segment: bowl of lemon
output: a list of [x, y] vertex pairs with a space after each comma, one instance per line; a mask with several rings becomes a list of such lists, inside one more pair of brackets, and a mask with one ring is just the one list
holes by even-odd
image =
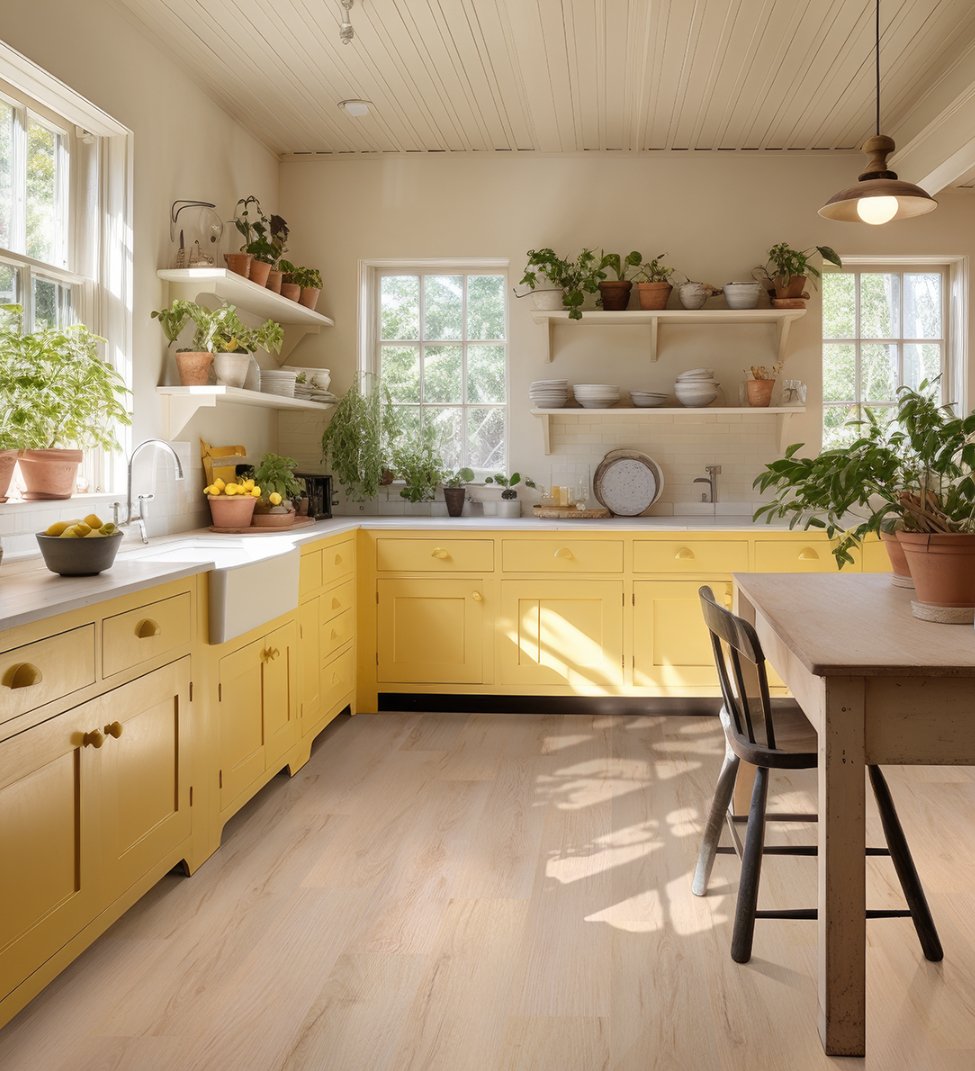
[[122, 539], [122, 534], [113, 522], [104, 522], [94, 513], [81, 520], [58, 521], [49, 526], [43, 533], [37, 533], [36, 538], [47, 568], [52, 572], [65, 576], [91, 576], [99, 574], [112, 566]]

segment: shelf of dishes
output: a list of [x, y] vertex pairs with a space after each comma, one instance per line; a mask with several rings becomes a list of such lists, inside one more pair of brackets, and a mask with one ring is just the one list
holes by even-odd
[[200, 386], [161, 386], [156, 388], [157, 393], [165, 399], [166, 409], [167, 438], [174, 439], [201, 408], [213, 408], [220, 404], [234, 404], [278, 410], [326, 412], [334, 407], [334, 403], [315, 401], [308, 399], [221, 385]]
[[531, 408], [530, 413], [541, 421], [545, 455], [551, 454], [551, 423], [553, 418], [594, 420], [606, 417], [631, 419], [636, 418], [646, 419], [704, 417], [719, 420], [730, 416], [746, 418], [774, 416], [778, 419], [780, 447], [784, 449], [786, 437], [784, 433], [790, 417], [807, 412], [805, 406], [749, 407], [711, 405], [700, 407], [648, 407], [560, 408]]
[[584, 311], [580, 320], [570, 320], [568, 311], [536, 311], [532, 314], [534, 322], [548, 325], [546, 361], [553, 361], [555, 328], [561, 324], [597, 326], [625, 326], [646, 325], [649, 330], [650, 360], [657, 361], [659, 350], [659, 329], [661, 325], [719, 325], [768, 324], [775, 328], [777, 360], [784, 359], [791, 324], [806, 314], [806, 309], [788, 309], [759, 308], [755, 309], [671, 310], [650, 311], [646, 310], [631, 310], [619, 312], [608, 312], [600, 310]]

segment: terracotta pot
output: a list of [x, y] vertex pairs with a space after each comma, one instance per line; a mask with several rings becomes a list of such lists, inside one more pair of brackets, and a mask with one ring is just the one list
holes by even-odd
[[208, 385], [214, 358], [212, 353], [204, 351], [182, 351], [175, 354], [181, 385], [187, 386], [202, 385]]
[[766, 407], [770, 405], [772, 393], [776, 382], [773, 378], [761, 380], [750, 379], [745, 381], [746, 393], [748, 405], [754, 407]]
[[311, 287], [302, 287], [300, 291], [299, 303], [308, 308], [314, 310], [317, 304], [321, 292], [321, 288]]
[[301, 288], [298, 284], [282, 282], [280, 294], [289, 299], [297, 302], [301, 295]]
[[283, 272], [271, 269], [266, 283], [266, 288], [276, 293], [280, 293], [283, 279]]
[[666, 282], [641, 282], [635, 284], [641, 309], [650, 310], [660, 310], [665, 309], [673, 288], [671, 284]]
[[392, 484], [395, 475], [393, 470], [384, 467], [381, 471], [381, 474], [379, 482], [381, 486], [387, 486]]
[[213, 526], [220, 528], [236, 528], [245, 529], [250, 527], [257, 501], [252, 495], [241, 495], [227, 496], [220, 496], [207, 496], [210, 509]]
[[624, 311], [628, 305], [633, 284], [629, 281], [623, 280], [606, 280], [598, 283], [603, 309], [607, 311]]
[[225, 253], [224, 259], [228, 269], [232, 272], [246, 278], [250, 277], [251, 262], [253, 258], [252, 254], [246, 253]]
[[776, 284], [775, 291], [775, 296], [780, 299], [789, 298], [802, 298], [806, 296], [805, 292], [805, 288], [807, 280], [807, 276], [791, 276], [787, 285], [783, 287]]
[[445, 487], [443, 490], [448, 516], [453, 517], [458, 517], [462, 516], [466, 494], [466, 487]]
[[894, 532], [892, 532], [880, 531], [880, 538], [886, 549], [891, 565], [892, 572], [891, 576], [892, 582], [900, 586], [913, 588], [914, 584], [905, 553]]
[[42, 449], [20, 451], [18, 459], [21, 473], [26, 489], [23, 497], [28, 500], [66, 499], [71, 497], [76, 487], [77, 471], [83, 457], [82, 451], [77, 449]]
[[[908, 566], [915, 585], [918, 601], [929, 606], [953, 608], [975, 608], [975, 533], [920, 533], [897, 531], [897, 539], [905, 553]], [[971, 623], [972, 617], [968, 615], [967, 622]]]
[[296, 519], [296, 511], [292, 508], [280, 507], [272, 507], [267, 511], [255, 511], [252, 521], [253, 527], [274, 528], [282, 528], [292, 526]]
[[17, 461], [18, 450], [4, 450], [0, 452], [0, 502], [7, 502], [7, 493]]
[[271, 264], [257, 259], [253, 259], [250, 266], [250, 270], [249, 279], [259, 286], [266, 286], [271, 269]]

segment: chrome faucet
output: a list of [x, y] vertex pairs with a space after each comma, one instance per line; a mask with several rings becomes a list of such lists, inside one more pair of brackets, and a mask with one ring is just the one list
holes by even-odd
[[717, 488], [716, 477], [721, 473], [722, 469], [720, 465], [709, 465], [704, 468], [708, 477], [701, 477], [693, 479], [693, 483], [704, 483], [708, 485], [708, 491], [702, 492], [702, 502], [709, 502], [713, 504], [717, 501]]
[[170, 443], [164, 440], [154, 438], [142, 442], [135, 447], [129, 457], [127, 475], [126, 517], [124, 521], [118, 521], [119, 502], [113, 503], [116, 524], [120, 527], [129, 526], [134, 520], [138, 523], [141, 539], [144, 544], [148, 543], [144, 505], [155, 497], [153, 493], [137, 495], [138, 515], [133, 518], [132, 484], [133, 463], [140, 452], [146, 447], [155, 446], [162, 448], [172, 455], [176, 465], [176, 479], [181, 481], [184, 477], [183, 467], [177, 453]]

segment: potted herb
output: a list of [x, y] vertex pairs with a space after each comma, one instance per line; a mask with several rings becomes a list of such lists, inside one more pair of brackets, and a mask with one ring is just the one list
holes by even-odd
[[782, 367], [782, 362], [777, 362], [770, 366], [760, 365], [752, 365], [746, 372], [745, 386], [748, 405], [752, 407], [769, 407], [777, 377]]
[[458, 517], [462, 515], [466, 494], [466, 485], [474, 480], [474, 471], [468, 467], [463, 467], [447, 475], [443, 480], [443, 490], [448, 516], [453, 517]]
[[252, 195], [237, 201], [233, 224], [245, 241], [237, 254], [225, 254], [225, 260], [229, 269], [253, 281], [260, 286], [265, 286], [274, 258], [269, 240], [270, 232], [270, 220], [264, 214], [258, 198]]
[[311, 309], [315, 308], [323, 286], [322, 278], [319, 269], [297, 266], [288, 261], [281, 261], [281, 267], [284, 272], [284, 278], [282, 286], [282, 294]]
[[635, 284], [641, 309], [650, 310], [663, 310], [666, 306], [673, 288], [670, 277], [676, 270], [663, 264], [661, 259], [668, 254], [661, 253], [648, 262], [640, 264], [635, 277]]
[[21, 306], [7, 305], [0, 308], [0, 383], [4, 388], [4, 403], [0, 420], [0, 443], [4, 450], [17, 449], [21, 473], [27, 489], [25, 495], [28, 499], [70, 498], [74, 490], [78, 468], [86, 448], [98, 446], [111, 450], [118, 449], [112, 427], [132, 423], [124, 403], [128, 391], [120, 374], [100, 357], [99, 347], [103, 340], [82, 325], [23, 332]]
[[[289, 229], [285, 220], [279, 215], [272, 214], [269, 218], [268, 227], [268, 235], [263, 241], [260, 259], [271, 258], [269, 262], [271, 266], [269, 271], [266, 287], [273, 292], [280, 293], [284, 273], [279, 267], [279, 263], [285, 253]], [[259, 256], [255, 249], [255, 257]]]
[[755, 519], [789, 517], [790, 526], [825, 528], [828, 537], [840, 536], [832, 552], [840, 566], [853, 561], [853, 551], [871, 534], [898, 539], [917, 590], [918, 616], [926, 615], [925, 605], [960, 610], [970, 623], [975, 602], [975, 426], [975, 412], [962, 419], [937, 402], [934, 389], [924, 382], [919, 390], [900, 387], [894, 419], [884, 424], [868, 408], [860, 437], [848, 447], [826, 450], [815, 458], [796, 458], [800, 445], [790, 446], [783, 458], [767, 466], [754, 483], [762, 491], [773, 489], [777, 497], [756, 512]]
[[292, 525], [296, 518], [296, 503], [304, 492], [304, 483], [293, 474], [298, 463], [294, 458], [267, 452], [253, 471], [253, 480], [261, 492], [254, 512], [253, 525], [259, 527], [284, 527]]
[[528, 287], [531, 292], [540, 289], [548, 290], [553, 289], [561, 294], [561, 303], [553, 307], [569, 309], [569, 318], [581, 319], [585, 293], [597, 293], [598, 283], [606, 277], [593, 250], [585, 249], [573, 260], [560, 257], [550, 248], [529, 251], [526, 267], [520, 284]]
[[518, 498], [517, 485], [523, 482], [526, 487], [535, 488], [536, 484], [534, 480], [515, 471], [509, 475], [498, 473], [485, 478], [485, 484], [496, 484], [502, 488], [501, 499], [498, 505], [498, 515], [504, 517], [520, 517], [520, 505]]
[[433, 501], [440, 483], [450, 474], [442, 457], [440, 436], [432, 425], [425, 424], [397, 442], [393, 450], [393, 463], [397, 478], [404, 480], [404, 486], [399, 492], [401, 497], [414, 504]]
[[384, 477], [392, 463], [393, 450], [401, 432], [401, 421], [387, 388], [377, 382], [367, 394], [359, 385], [353, 385], [337, 405], [322, 436], [322, 461], [329, 465], [332, 473], [352, 500], [359, 501], [375, 497], [381, 484], [388, 481]]
[[621, 311], [627, 308], [633, 283], [627, 276], [631, 270], [639, 268], [643, 260], [643, 254], [635, 250], [628, 253], [624, 259], [620, 254], [602, 252], [599, 265], [600, 271], [610, 270], [615, 278], [599, 280], [598, 285], [603, 309], [607, 311]]
[[753, 275], [765, 284], [773, 301], [790, 299], [795, 300], [809, 297], [805, 292], [807, 277], [812, 276], [814, 280], [819, 280], [821, 273], [809, 260], [818, 253], [826, 261], [842, 268], [841, 259], [831, 247], [817, 246], [803, 250], [794, 249], [782, 241], [769, 248], [767, 263], [754, 269]]

